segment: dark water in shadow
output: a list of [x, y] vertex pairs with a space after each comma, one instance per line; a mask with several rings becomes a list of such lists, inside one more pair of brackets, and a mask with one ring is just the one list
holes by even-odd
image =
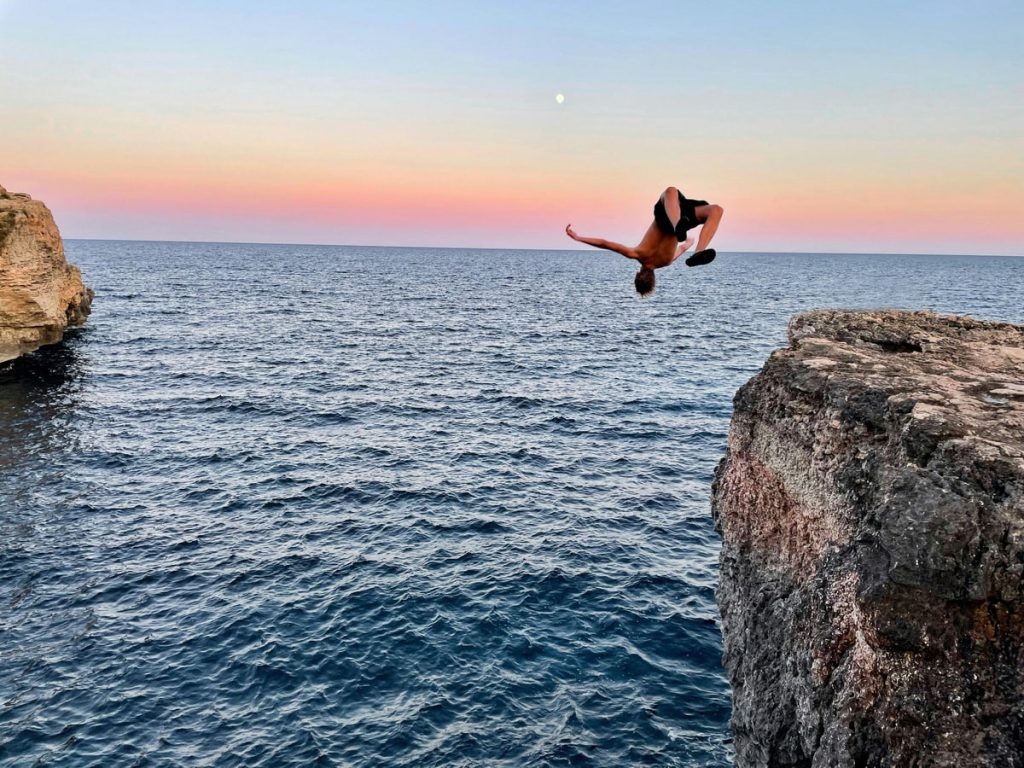
[[707, 510], [711, 473], [724, 448], [733, 392], [784, 339], [788, 315], [817, 306], [904, 306], [1023, 322], [1024, 259], [724, 254], [711, 268], [665, 270], [655, 301], [633, 299], [629, 263], [607, 254], [139, 243], [70, 242], [67, 249], [98, 293], [90, 325], [63, 343], [0, 370], [0, 763], [5, 765], [684, 766], [730, 764], [729, 705], [714, 598], [718, 541]]

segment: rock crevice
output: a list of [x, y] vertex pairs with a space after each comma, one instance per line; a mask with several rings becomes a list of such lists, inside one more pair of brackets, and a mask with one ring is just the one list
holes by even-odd
[[1024, 366], [1024, 327], [928, 313], [818, 311], [795, 317], [789, 327], [790, 347], [774, 352], [760, 373], [737, 392], [728, 452], [716, 471], [712, 508], [723, 542], [718, 598], [723, 621], [724, 661], [734, 689], [733, 727], [739, 766], [783, 766], [1024, 765]]
[[66, 262], [60, 234], [49, 210], [43, 203], [21, 193], [10, 193], [0, 186], [0, 364], [30, 352], [43, 345], [60, 341], [66, 328], [83, 324], [89, 314], [93, 292], [83, 284], [79, 270]]

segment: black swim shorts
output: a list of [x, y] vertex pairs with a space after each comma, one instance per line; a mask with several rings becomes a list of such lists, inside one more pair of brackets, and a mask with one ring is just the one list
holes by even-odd
[[674, 228], [666, 211], [661, 197], [654, 206], [654, 218], [657, 225], [662, 232], [676, 236], [677, 240], [681, 242], [686, 239], [687, 230], [700, 226], [704, 222], [698, 219], [695, 211], [696, 207], [709, 204], [704, 200], [689, 200], [682, 193], [678, 191], [681, 214], [681, 218], [678, 224]]

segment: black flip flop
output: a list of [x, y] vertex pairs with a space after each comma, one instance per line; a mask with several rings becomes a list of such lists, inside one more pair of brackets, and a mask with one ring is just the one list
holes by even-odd
[[712, 248], [711, 248], [694, 253], [693, 255], [686, 259], [685, 264], [690, 267], [706, 265], [712, 262], [716, 256], [716, 251]]

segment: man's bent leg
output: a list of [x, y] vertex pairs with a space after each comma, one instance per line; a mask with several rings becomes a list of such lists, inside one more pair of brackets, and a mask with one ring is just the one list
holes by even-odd
[[703, 225], [701, 229], [695, 252], [695, 254], [706, 249], [716, 232], [724, 211], [722, 207], [718, 205], [704, 205], [696, 207], [695, 211], [699, 220], [703, 220]]
[[669, 186], [663, 193], [661, 200], [667, 215], [673, 228], [679, 223], [682, 215], [679, 198], [679, 193], [677, 188]]

